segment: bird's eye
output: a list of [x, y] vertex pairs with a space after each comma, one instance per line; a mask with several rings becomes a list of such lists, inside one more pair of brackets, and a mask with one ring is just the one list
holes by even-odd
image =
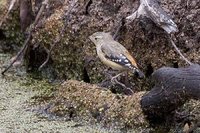
[[93, 39], [97, 40], [99, 38], [96, 37]]

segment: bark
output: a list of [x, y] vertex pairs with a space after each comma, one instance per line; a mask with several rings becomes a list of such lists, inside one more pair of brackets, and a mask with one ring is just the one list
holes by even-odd
[[24, 32], [28, 26], [32, 23], [33, 17], [32, 12], [32, 8], [31, 1], [29, 0], [20, 0], [20, 19], [21, 31]]
[[170, 114], [179, 107], [183, 105], [187, 100], [192, 99], [200, 99], [200, 66], [196, 64], [190, 66], [186, 68], [174, 68], [164, 67], [159, 69], [152, 74], [152, 77], [155, 82], [155, 85], [151, 91], [145, 95], [143, 97], [141, 101], [141, 105], [144, 113], [146, 114], [148, 119], [152, 120], [156, 118], [158, 120], [162, 119], [165, 120], [169, 113]]

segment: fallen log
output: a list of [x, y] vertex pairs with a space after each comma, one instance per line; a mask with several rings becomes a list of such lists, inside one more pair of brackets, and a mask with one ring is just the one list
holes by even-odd
[[144, 95], [141, 100], [141, 106], [145, 115], [147, 115], [148, 120], [156, 122], [160, 122], [160, 120], [166, 120], [167, 116], [177, 109], [179, 107], [183, 105], [187, 100], [192, 99], [200, 99], [200, 65], [195, 64], [185, 68], [174, 68], [164, 67], [159, 69], [152, 74], [152, 78], [155, 83], [155, 85], [150, 92]]

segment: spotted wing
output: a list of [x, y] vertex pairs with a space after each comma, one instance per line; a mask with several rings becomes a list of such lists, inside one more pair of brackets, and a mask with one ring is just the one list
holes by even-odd
[[119, 45], [114, 47], [114, 45], [112, 48], [112, 45], [102, 45], [101, 50], [102, 48], [102, 51], [107, 59], [125, 67], [130, 68], [128, 69], [133, 69], [134, 66], [136, 69], [137, 65], [135, 61], [124, 47], [122, 47]]
[[135, 74], [135, 71], [139, 77], [140, 78], [141, 78], [145, 77], [142, 71], [139, 70], [137, 66], [136, 61], [134, 59], [126, 49], [121, 45], [102, 45], [101, 49], [105, 56], [105, 58], [107, 58], [109, 60], [127, 68], [128, 69], [132, 70]]

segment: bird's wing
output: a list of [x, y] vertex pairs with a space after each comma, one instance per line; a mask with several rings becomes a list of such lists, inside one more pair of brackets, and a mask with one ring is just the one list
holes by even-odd
[[111, 41], [108, 43], [112, 43], [110, 44], [105, 44], [101, 46], [101, 50], [103, 53], [105, 57], [106, 58], [111, 61], [116, 63], [117, 64], [122, 66], [133, 71], [135, 73], [141, 78], [145, 77], [142, 71], [140, 71], [135, 60], [126, 49], [124, 46], [115, 41]]
[[126, 49], [127, 48], [123, 47], [120, 43], [119, 46], [117, 43], [119, 42], [114, 41], [112, 42], [108, 42], [112, 44], [105, 44], [101, 46], [102, 51], [107, 59], [108, 59], [118, 64], [128, 68], [133, 69], [130, 67], [133, 67], [138, 68], [136, 62], [130, 54]]

